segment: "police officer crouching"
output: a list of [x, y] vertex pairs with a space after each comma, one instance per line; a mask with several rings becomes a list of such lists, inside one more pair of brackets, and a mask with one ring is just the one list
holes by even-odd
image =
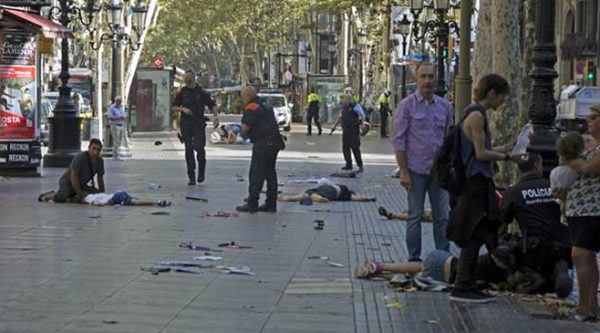
[[[249, 194], [246, 205], [236, 207], [236, 211], [254, 213], [258, 211], [276, 212], [277, 188], [276, 161], [278, 153], [284, 146], [283, 138], [280, 134], [278, 125], [275, 118], [273, 110], [270, 106], [266, 105], [257, 97], [257, 93], [254, 87], [250, 86], [245, 86], [241, 92], [241, 99], [245, 107], [244, 113], [241, 121], [242, 125], [241, 132], [247, 134], [253, 144], [251, 163], [249, 173]], [[264, 205], [258, 206], [259, 198], [265, 179], [267, 183], [266, 200]]]

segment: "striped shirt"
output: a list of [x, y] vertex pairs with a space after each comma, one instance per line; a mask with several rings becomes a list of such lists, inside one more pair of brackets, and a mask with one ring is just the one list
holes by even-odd
[[447, 100], [435, 95], [430, 103], [417, 91], [404, 99], [398, 104], [394, 117], [394, 131], [392, 141], [395, 151], [405, 151], [409, 170], [419, 174], [430, 174], [435, 155], [442, 144], [446, 130], [450, 126], [454, 123], [451, 104]]

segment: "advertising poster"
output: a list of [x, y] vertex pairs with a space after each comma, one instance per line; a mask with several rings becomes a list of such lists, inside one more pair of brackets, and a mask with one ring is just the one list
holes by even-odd
[[35, 65], [36, 51], [36, 40], [34, 34], [23, 32], [1, 32], [0, 37], [0, 140], [33, 140], [35, 136], [35, 128], [34, 124], [36, 93], [36, 69]]

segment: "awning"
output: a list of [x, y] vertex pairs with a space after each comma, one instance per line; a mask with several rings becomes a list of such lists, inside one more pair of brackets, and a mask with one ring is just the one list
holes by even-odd
[[73, 38], [73, 35], [70, 29], [66, 28], [59, 24], [55, 22], [45, 18], [39, 15], [18, 10], [5, 8], [0, 10], [5, 14], [11, 15], [19, 20], [25, 21], [37, 27], [42, 33], [46, 38]]

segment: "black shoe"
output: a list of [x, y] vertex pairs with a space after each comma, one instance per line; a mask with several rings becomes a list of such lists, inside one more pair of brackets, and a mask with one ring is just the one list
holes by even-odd
[[355, 172], [360, 173], [364, 172], [364, 168], [362, 167], [363, 166], [359, 167], [357, 171]]
[[276, 206], [272, 205], [263, 204], [258, 207], [258, 211], [263, 212], [276, 212]]
[[382, 216], [386, 217], [388, 219], [393, 219], [393, 217], [392, 213], [387, 211], [383, 206], [380, 206], [378, 209], [378, 213]]
[[251, 205], [247, 204], [244, 204], [244, 205], [236, 207], [236, 211], [241, 212], [254, 213], [258, 212], [259, 208], [256, 206]]
[[342, 167], [341, 170], [352, 170], [352, 167], [350, 166], [344, 166], [346, 167]]
[[319, 129], [318, 132], [318, 136], [321, 136], [322, 134], [322, 129]]
[[195, 180], [192, 178], [190, 178], [188, 182], [188, 186], [192, 186], [196, 185], [196, 180]]
[[305, 134], [308, 136], [312, 136], [312, 134], [310, 133]]
[[203, 183], [205, 179], [205, 176], [201, 176], [199, 175], [197, 179], [198, 184], [199, 183]]
[[456, 289], [451, 292], [449, 297], [450, 301], [469, 303], [488, 303], [495, 300], [495, 297], [482, 292], [478, 292], [469, 290], [458, 290]]

